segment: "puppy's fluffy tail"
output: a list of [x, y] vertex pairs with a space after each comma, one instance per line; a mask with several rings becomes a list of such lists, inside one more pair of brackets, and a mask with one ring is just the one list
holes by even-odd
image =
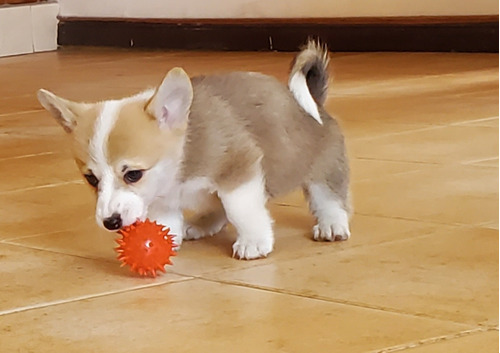
[[317, 41], [310, 39], [293, 61], [291, 67], [288, 85], [295, 98], [302, 108], [315, 119], [318, 123], [323, 124], [319, 113], [318, 106], [323, 106], [327, 96], [328, 82], [329, 78], [328, 71], [329, 57], [326, 45], [321, 44]]

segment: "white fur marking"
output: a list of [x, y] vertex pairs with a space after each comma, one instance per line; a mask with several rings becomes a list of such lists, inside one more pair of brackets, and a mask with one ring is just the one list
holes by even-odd
[[321, 125], [323, 125], [323, 122], [320, 116], [317, 105], [312, 96], [308, 88], [306, 79], [302, 72], [298, 71], [292, 76], [289, 81], [289, 88], [290, 90], [301, 107], [310, 115]]
[[184, 231], [184, 220], [183, 216], [182, 211], [178, 210], [170, 210], [162, 208], [164, 209], [151, 210], [148, 216], [152, 219], [156, 220], [160, 224], [164, 225], [170, 229], [170, 234], [174, 235], [174, 243], [176, 246], [176, 250], [180, 249], [182, 243]]
[[103, 107], [94, 125], [94, 134], [89, 144], [89, 153], [91, 160], [89, 163], [89, 167], [99, 180], [98, 197], [96, 208], [96, 221], [101, 226], [104, 219], [111, 216], [115, 213], [120, 214], [124, 226], [131, 224], [139, 218], [144, 218], [147, 210], [143, 199], [131, 190], [120, 188], [117, 180], [122, 176], [117, 176], [113, 168], [109, 163], [107, 153], [107, 144], [109, 136], [117, 121], [121, 109], [125, 104], [136, 101], [145, 100], [152, 96], [155, 90], [147, 90], [136, 95], [119, 100], [107, 101], [103, 103]]
[[272, 251], [274, 242], [272, 226], [273, 222], [266, 207], [267, 198], [265, 193], [264, 182], [261, 172], [258, 175], [246, 183], [227, 193], [218, 192], [224, 207], [229, 221], [234, 225], [238, 232], [238, 237], [233, 246], [233, 254], [242, 259], [253, 259], [266, 256]]
[[112, 169], [107, 160], [107, 143], [109, 135], [115, 125], [121, 105], [119, 101], [106, 101], [94, 125], [94, 134], [89, 144], [89, 152], [91, 160], [90, 168], [99, 180], [99, 184], [98, 199], [96, 209], [96, 220], [99, 225], [102, 225], [102, 221], [106, 218], [111, 216], [113, 212], [110, 206], [111, 200], [113, 196], [114, 186], [114, 174]]
[[342, 205], [330, 189], [324, 185], [320, 184], [312, 184], [309, 186], [310, 200], [311, 208], [318, 220], [318, 224], [314, 226], [313, 231], [314, 239], [332, 241], [337, 240], [346, 240], [350, 238], [349, 223], [349, 215], [342, 206]]

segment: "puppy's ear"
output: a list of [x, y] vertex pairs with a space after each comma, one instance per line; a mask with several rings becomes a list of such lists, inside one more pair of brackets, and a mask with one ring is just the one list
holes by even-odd
[[163, 81], [146, 107], [146, 111], [151, 115], [155, 117], [161, 128], [181, 128], [186, 125], [189, 112], [193, 97], [193, 90], [190, 78], [182, 68], [174, 68], [167, 73]]
[[42, 106], [53, 115], [57, 122], [63, 127], [66, 132], [71, 133], [76, 125], [77, 114], [83, 104], [70, 101], [57, 96], [49, 91], [42, 89], [40, 89], [37, 94], [38, 99]]

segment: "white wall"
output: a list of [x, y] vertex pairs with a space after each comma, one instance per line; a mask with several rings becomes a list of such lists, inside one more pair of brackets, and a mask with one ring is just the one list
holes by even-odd
[[60, 16], [93, 17], [157, 18], [245, 18], [330, 17], [401, 16], [446, 16], [469, 15], [499, 15], [499, 5], [498, 0], [60, 0]]
[[58, 3], [53, 2], [44, 3], [0, 7], [0, 57], [14, 55], [53, 50], [57, 49], [57, 16], [59, 9]]

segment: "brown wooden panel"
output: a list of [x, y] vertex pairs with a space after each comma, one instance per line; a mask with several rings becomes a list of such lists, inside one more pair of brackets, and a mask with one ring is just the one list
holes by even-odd
[[469, 16], [465, 17], [420, 17], [327, 19], [323, 18], [277, 19], [117, 19], [61, 18], [59, 25], [59, 45], [85, 45], [179, 49], [227, 50], [271, 50], [294, 51], [309, 37], [318, 37], [327, 43], [332, 50], [339, 51], [425, 51], [498, 52], [498, 16]]
[[319, 17], [311, 18], [125, 18], [107, 17], [103, 18], [91, 17], [60, 17], [60, 21], [93, 21], [147, 23], [186, 24], [196, 25], [207, 24], [213, 25], [246, 24], [281, 24], [285, 25], [296, 24], [365, 24], [400, 24], [404, 25], [413, 24], [438, 24], [481, 23], [498, 22], [500, 16], [496, 15], [476, 15], [474, 16], [405, 16], [383, 17], [358, 17], [336, 18], [323, 18]]
[[9, 4], [20, 4], [33, 3], [38, 2], [38, 0], [4, 0], [4, 3]]

